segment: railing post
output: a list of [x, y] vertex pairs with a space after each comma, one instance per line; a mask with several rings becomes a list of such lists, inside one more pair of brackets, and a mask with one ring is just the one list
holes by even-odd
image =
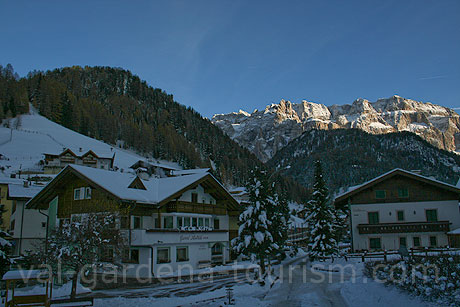
[[387, 263], [387, 252], [385, 248], [384, 253], [384, 262]]

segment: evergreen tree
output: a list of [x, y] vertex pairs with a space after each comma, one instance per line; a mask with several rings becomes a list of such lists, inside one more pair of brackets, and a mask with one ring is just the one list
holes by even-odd
[[275, 188], [275, 184], [271, 182], [271, 188], [268, 192], [268, 196], [267, 209], [268, 219], [271, 221], [270, 230], [273, 236], [273, 241], [278, 245], [278, 249], [274, 250], [273, 256], [279, 256], [283, 259], [285, 257], [284, 248], [286, 246], [286, 242], [288, 234], [288, 226], [290, 215], [287, 196], [285, 192], [278, 193]]
[[[280, 229], [273, 229], [274, 225], [273, 221], [268, 218], [272, 213], [268, 213], [268, 209], [273, 207], [275, 204], [273, 200], [270, 196], [269, 186], [265, 173], [258, 169], [252, 172], [253, 177], [248, 183], [246, 187], [249, 194], [249, 203], [246, 208], [240, 216], [240, 224], [238, 237], [232, 240], [232, 244], [236, 253], [245, 255], [249, 257], [254, 261], [258, 261], [261, 271], [261, 275], [265, 276], [265, 264], [267, 257], [279, 251], [280, 247], [275, 240], [281, 237]], [[277, 219], [282, 220], [277, 214]]]
[[338, 225], [337, 224], [335, 208], [330, 205], [328, 191], [323, 176], [321, 163], [318, 159], [315, 163], [314, 184], [312, 198], [308, 204], [307, 211], [306, 220], [310, 233], [310, 237], [308, 246], [311, 258], [320, 258], [330, 256], [336, 254], [338, 251], [337, 236]]

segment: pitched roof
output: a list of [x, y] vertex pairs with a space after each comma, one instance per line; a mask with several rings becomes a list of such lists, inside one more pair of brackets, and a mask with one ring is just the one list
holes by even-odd
[[8, 198], [13, 199], [22, 199], [27, 200], [32, 198], [42, 190], [44, 186], [39, 186], [33, 185], [25, 187], [23, 184], [9, 184], [8, 187]]
[[[225, 189], [211, 174], [205, 173], [193, 174], [175, 177], [157, 178], [152, 178], [148, 180], [143, 180], [130, 173], [124, 173], [70, 164], [59, 173], [57, 177], [50, 182], [36, 197], [29, 201], [28, 206], [33, 208], [38, 204], [34, 203], [39, 199], [42, 194], [51, 189], [55, 183], [59, 181], [62, 177], [71, 172], [83, 178], [121, 200], [134, 202], [141, 204], [161, 205], [175, 197], [179, 197], [185, 191], [205, 180], [210, 179], [218, 183], [222, 190], [227, 193], [229, 197], [233, 199], [229, 193]], [[142, 182], [146, 189], [128, 188], [136, 178]]]
[[460, 194], [460, 188], [450, 184], [445, 183], [441, 181], [431, 178], [412, 172], [402, 169], [396, 168], [375, 178], [363, 183], [359, 185], [354, 186], [350, 188], [345, 192], [336, 196], [334, 202], [338, 202], [342, 201], [347, 198], [358, 193], [363, 190], [380, 182], [396, 175], [401, 175], [417, 180], [437, 186], [441, 188], [449, 190], [454, 192]]

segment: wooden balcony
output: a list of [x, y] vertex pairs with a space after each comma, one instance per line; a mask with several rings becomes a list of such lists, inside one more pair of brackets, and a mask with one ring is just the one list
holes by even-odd
[[190, 202], [176, 201], [175, 202], [171, 202], [167, 204], [167, 212], [177, 212], [192, 213], [205, 214], [226, 215], [227, 210], [225, 206], [214, 204], [194, 203]]
[[391, 223], [369, 224], [360, 224], [357, 226], [360, 234], [375, 234], [398, 233], [409, 233], [432, 232], [448, 232], [450, 229], [448, 221], [439, 221], [437, 222], [423, 222], [401, 223]]

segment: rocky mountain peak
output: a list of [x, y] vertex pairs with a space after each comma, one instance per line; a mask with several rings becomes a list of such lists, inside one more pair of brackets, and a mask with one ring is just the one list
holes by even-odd
[[241, 110], [237, 113], [215, 115], [212, 119], [213, 123], [219, 127], [233, 139], [243, 146], [254, 152], [262, 161], [267, 161], [281, 148], [304, 132], [313, 129], [321, 129], [356, 128], [374, 134], [381, 134], [402, 131], [409, 131], [417, 134], [439, 148], [451, 151], [460, 151], [460, 124], [459, 115], [451, 109], [430, 103], [420, 102], [395, 95], [388, 98], [381, 98], [374, 102], [361, 98], [357, 99], [351, 104], [329, 106], [304, 100], [299, 103], [293, 103], [287, 100], [281, 100], [279, 104], [268, 105], [263, 111], [256, 110], [250, 114]]

